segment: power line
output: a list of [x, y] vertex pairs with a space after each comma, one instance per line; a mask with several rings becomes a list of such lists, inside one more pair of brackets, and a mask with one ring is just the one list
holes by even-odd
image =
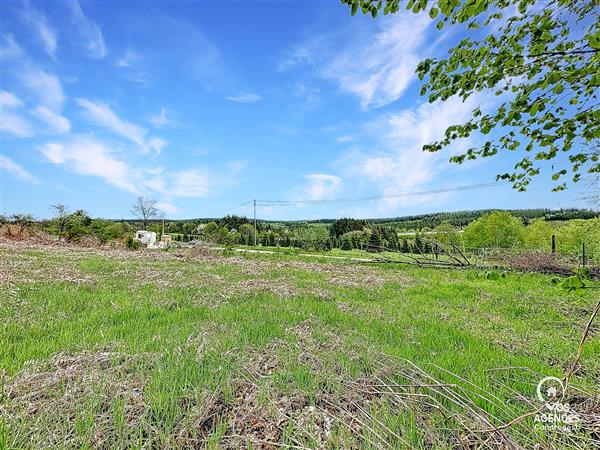
[[[317, 205], [326, 204], [349, 203], [368, 201], [415, 196], [419, 196], [466, 190], [479, 189], [505, 185], [509, 182], [493, 182], [471, 185], [442, 188], [425, 191], [416, 191], [385, 195], [354, 198], [331, 199], [315, 200], [256, 200], [256, 204], [260, 206], [280, 206], [298, 204], [304, 204]], [[252, 201], [248, 201], [240, 206], [252, 203]]]
[[223, 211], [231, 211], [231, 210], [239, 208], [253, 203], [254, 201], [255, 200], [250, 200], [248, 201], [247, 201], [238, 205], [226, 209]]

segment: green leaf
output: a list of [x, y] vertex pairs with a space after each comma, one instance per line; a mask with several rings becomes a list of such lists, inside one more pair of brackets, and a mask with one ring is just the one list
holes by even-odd
[[429, 13], [431, 19], [435, 19], [437, 16], [439, 12], [439, 11], [436, 7], [432, 7], [429, 12]]
[[586, 285], [583, 281], [579, 276], [572, 276], [565, 279], [560, 283], [560, 287], [569, 292], [575, 292], [584, 289]]
[[600, 30], [597, 30], [595, 34], [591, 35], [588, 36], [588, 42], [590, 46], [594, 49], [600, 49]]

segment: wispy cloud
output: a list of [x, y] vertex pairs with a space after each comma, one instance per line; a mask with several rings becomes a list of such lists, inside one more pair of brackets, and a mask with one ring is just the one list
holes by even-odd
[[11, 108], [18, 108], [23, 106], [23, 101], [15, 95], [10, 92], [2, 90], [0, 93], [0, 106], [3, 110]]
[[316, 173], [303, 176], [307, 183], [297, 189], [294, 197], [298, 199], [307, 200], [321, 200], [330, 199], [341, 190], [343, 183], [342, 178], [338, 176], [329, 174]]
[[334, 33], [328, 31], [311, 36], [305, 43], [291, 47], [279, 65], [279, 70], [290, 70], [297, 66], [310, 66], [315, 77], [334, 82], [339, 87], [340, 91], [357, 97], [363, 109], [383, 106], [399, 99], [411, 83], [416, 80], [415, 70], [422, 57], [422, 52], [431, 21], [427, 15], [399, 15], [392, 18], [383, 18], [376, 23], [377, 31], [361, 28], [357, 26]]
[[156, 207], [160, 210], [167, 214], [175, 214], [179, 213], [179, 209], [177, 206], [170, 202], [166, 201], [156, 202]]
[[161, 138], [157, 137], [153, 137], [149, 139], [148, 138], [147, 145], [148, 147], [153, 150], [157, 154], [161, 152], [164, 147], [168, 145], [167, 141]]
[[83, 175], [100, 177], [110, 184], [133, 193], [139, 192], [132, 180], [133, 173], [125, 162], [116, 158], [109, 147], [94, 139], [87, 137], [78, 137], [69, 141], [48, 143], [42, 146], [40, 150], [49, 162], [58, 165], [65, 165], [77, 173]]
[[94, 102], [87, 99], [79, 98], [75, 100], [78, 105], [84, 109], [89, 120], [96, 125], [102, 126], [127, 139], [134, 143], [145, 152], [152, 150], [159, 153], [167, 142], [159, 138], [152, 138], [146, 141], [147, 130], [135, 124], [120, 118], [107, 104], [100, 102]]
[[7, 60], [12, 60], [21, 59], [25, 56], [23, 51], [20, 47], [15, 40], [13, 35], [9, 34], [2, 36], [2, 46], [0, 49], [0, 57], [2, 58], [3, 62]]
[[1, 114], [0, 129], [3, 133], [7, 133], [15, 137], [24, 138], [33, 136], [33, 128], [29, 122], [25, 119], [22, 116], [17, 110], [23, 106], [23, 102], [13, 94], [7, 91], [0, 91], [0, 108]]
[[40, 184], [40, 180], [11, 159], [5, 156], [0, 155], [0, 171], [4, 171], [21, 180], [34, 184]]
[[43, 105], [55, 111], [61, 110], [65, 97], [60, 80], [53, 74], [45, 71], [36, 67], [25, 68], [20, 75], [20, 80], [25, 87], [35, 93]]
[[352, 142], [356, 140], [356, 136], [348, 135], [343, 135], [335, 138], [336, 142], [341, 143], [345, 143]]
[[382, 106], [397, 100], [412, 82], [416, 80], [415, 70], [421, 58], [419, 50], [425, 39], [428, 27], [432, 23], [426, 15], [401, 15], [391, 19], [381, 20], [380, 25], [381, 29], [361, 45], [352, 45], [340, 52], [322, 71], [323, 77], [336, 81], [342, 91], [349, 93], [358, 97], [363, 108]]
[[102, 32], [99, 26], [92, 20], [87, 17], [78, 1], [75, 0], [67, 3], [70, 10], [74, 25], [80, 36], [82, 44], [85, 48], [89, 57], [97, 59], [105, 58], [107, 54], [107, 50]]
[[255, 93], [251, 92], [243, 92], [236, 95], [228, 96], [226, 98], [231, 101], [239, 103], [253, 103], [259, 101], [261, 98], [261, 96]]
[[[473, 97], [466, 102], [454, 97], [445, 102], [430, 104], [422, 104], [415, 109], [406, 109], [399, 112], [385, 115], [371, 123], [367, 132], [373, 136], [378, 151], [354, 151], [346, 155], [344, 163], [347, 175], [364, 182], [372, 183], [385, 195], [423, 189], [443, 171], [448, 169], [448, 152], [431, 153], [422, 151], [422, 146], [442, 137], [447, 127], [456, 123], [461, 123], [480, 102], [481, 98]], [[389, 211], [401, 204], [415, 204], [428, 200], [423, 197], [416, 197], [387, 199], [380, 204], [382, 210]], [[456, 153], [464, 149], [469, 143], [465, 142], [452, 150]]]
[[217, 189], [226, 186], [228, 182], [228, 177], [217, 177], [208, 168], [200, 167], [193, 167], [183, 170], [167, 170], [163, 167], [149, 166], [149, 161], [145, 160], [135, 153], [129, 152], [124, 148], [115, 149], [113, 145], [108, 145], [92, 135], [76, 135], [61, 141], [50, 142], [39, 147], [40, 152], [50, 163], [60, 166], [81, 175], [101, 178], [110, 185], [134, 194], [159, 195], [165, 199], [178, 198], [196, 198], [207, 197]]
[[3, 115], [2, 120], [0, 124], [0, 131], [10, 134], [15, 137], [22, 138], [32, 137], [34, 135], [33, 128], [29, 122], [21, 116], [15, 113], [11, 112], [4, 112]]
[[292, 46], [286, 50], [283, 57], [278, 65], [278, 71], [286, 71], [298, 66], [309, 65], [313, 65], [323, 60], [327, 50], [328, 42], [331, 37], [319, 32], [312, 34], [305, 42]]
[[[31, 60], [16, 42], [12, 36], [8, 35], [3, 37], [2, 48], [0, 51], [3, 61], [11, 70], [11, 74], [28, 92], [31, 96], [36, 97], [43, 111], [48, 110], [56, 115], [60, 116], [63, 106], [65, 100], [65, 96], [61, 82], [57, 76], [53, 73], [40, 68], [35, 62]], [[4, 101], [11, 101], [8, 95]], [[64, 118], [62, 121], [62, 127], [66, 123]], [[49, 115], [42, 112], [46, 118]]]
[[162, 107], [159, 114], [153, 115], [148, 118], [148, 121], [155, 127], [159, 129], [180, 125], [180, 123], [172, 117], [173, 113], [166, 110], [166, 108]]
[[123, 55], [123, 56], [117, 59], [115, 64], [119, 67], [126, 68], [130, 67], [134, 64], [139, 61], [140, 58], [139, 55], [130, 48], [128, 48]]
[[208, 171], [203, 169], [190, 169], [174, 173], [172, 179], [172, 184], [170, 184], [168, 192], [172, 195], [178, 197], [206, 197], [210, 192], [210, 175]]
[[56, 113], [48, 108], [44, 106], [39, 106], [34, 110], [32, 111], [32, 115], [48, 125], [54, 131], [61, 134], [64, 134], [69, 132], [71, 128], [71, 124], [69, 120], [65, 117], [61, 115]]
[[57, 48], [57, 32], [50, 24], [46, 16], [32, 5], [29, 0], [24, 1], [24, 7], [21, 15], [22, 19], [31, 25], [35, 31], [49, 56], [53, 57], [54, 59]]
[[151, 66], [148, 60], [130, 48], [128, 48], [115, 62], [116, 67], [120, 70], [121, 77], [129, 81], [145, 86], [150, 86], [155, 78], [156, 68]]

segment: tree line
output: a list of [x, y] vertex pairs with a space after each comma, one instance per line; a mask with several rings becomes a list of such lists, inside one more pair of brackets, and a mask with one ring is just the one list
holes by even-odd
[[[318, 222], [278, 222], [256, 221], [256, 244], [265, 247], [279, 247], [323, 251], [334, 249], [349, 250], [359, 249], [374, 252], [386, 250], [408, 253], [435, 253], [439, 251], [439, 246], [456, 247], [466, 252], [481, 249], [516, 249], [550, 251], [553, 234], [556, 242], [556, 251], [561, 254], [579, 254], [585, 243], [588, 256], [600, 258], [600, 218], [560, 220], [555, 218], [571, 215], [588, 217], [589, 210], [528, 210], [535, 218], [526, 220], [507, 211], [493, 211], [482, 214], [464, 226], [458, 226], [451, 220], [445, 220], [434, 227], [422, 227], [407, 232], [392, 222], [372, 221], [350, 218], [337, 219], [330, 223]], [[60, 241], [78, 242], [84, 238], [92, 238], [101, 243], [120, 241], [130, 243], [136, 230], [144, 228], [156, 232], [159, 237], [163, 232], [172, 236], [175, 241], [189, 242], [193, 240], [216, 245], [229, 246], [241, 245], [253, 247], [255, 236], [254, 221], [242, 216], [229, 215], [217, 220], [163, 221], [150, 207], [150, 214], [140, 213], [139, 220], [117, 221], [91, 217], [83, 210], [70, 211], [65, 205], [58, 204], [51, 207], [55, 215], [51, 220], [37, 221], [31, 214], [16, 214], [10, 217], [0, 217], [0, 225], [5, 225], [3, 233], [9, 237], [20, 237], [35, 227], [55, 236]]]

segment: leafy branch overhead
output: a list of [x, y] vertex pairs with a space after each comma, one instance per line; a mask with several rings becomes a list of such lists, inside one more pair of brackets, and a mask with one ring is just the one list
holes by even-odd
[[451, 157], [450, 161], [462, 164], [465, 160], [496, 155], [500, 151], [519, 151], [524, 154], [511, 173], [500, 174], [497, 178], [511, 181], [516, 189], [525, 190], [532, 177], [540, 173], [540, 161], [553, 160], [554, 191], [565, 189], [569, 178], [574, 182], [579, 181], [583, 172], [600, 173], [600, 161], [597, 150], [600, 136], [600, 113], [598, 96], [600, 85], [600, 0], [437, 0], [340, 0], [350, 7], [353, 15], [359, 10], [374, 17], [380, 12], [393, 15], [403, 7], [415, 13], [427, 12], [432, 19], [437, 20], [437, 29], [462, 23], [469, 28], [469, 35], [449, 51], [446, 59], [429, 58], [418, 64], [417, 73], [422, 82], [421, 95], [427, 95], [430, 103], [457, 95], [464, 100], [482, 91], [492, 92], [500, 99], [494, 113], [484, 113], [478, 107], [466, 123], [449, 126], [443, 139], [424, 146], [424, 150], [434, 152], [450, 145], [457, 139], [466, 138], [477, 132], [487, 137], [482, 144], [469, 149], [463, 154]]

